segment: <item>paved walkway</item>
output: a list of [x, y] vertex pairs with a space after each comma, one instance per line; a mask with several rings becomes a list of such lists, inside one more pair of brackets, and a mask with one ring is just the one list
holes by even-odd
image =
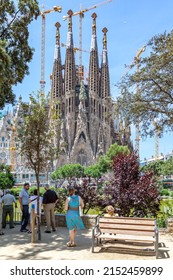
[[[13, 229], [8, 229], [8, 228], [4, 230], [5, 235], [0, 237], [0, 260], [24, 260], [28, 259], [33, 260], [37, 259], [38, 260], [57, 260], [55, 259], [64, 260], [135, 260], [156, 260], [152, 250], [153, 247], [147, 246], [147, 250], [143, 243], [140, 249], [134, 248], [134, 245], [129, 247], [130, 244], [128, 244], [128, 248], [123, 242], [120, 244], [116, 243], [108, 243], [104, 244], [104, 247], [96, 247], [96, 253], [91, 253], [91, 230], [85, 230], [81, 233], [82, 232], [78, 232], [76, 239], [77, 247], [73, 248], [69, 248], [65, 245], [68, 241], [68, 232], [67, 228], [59, 227], [55, 233], [48, 234], [44, 233], [44, 227], [41, 228], [41, 241], [37, 241], [37, 234], [36, 237], [36, 243], [31, 243], [31, 234], [25, 233], [20, 233], [20, 226], [18, 225]], [[163, 234], [165, 233], [160, 233], [159, 238], [161, 248], [159, 252], [160, 259], [173, 259], [173, 235]]]

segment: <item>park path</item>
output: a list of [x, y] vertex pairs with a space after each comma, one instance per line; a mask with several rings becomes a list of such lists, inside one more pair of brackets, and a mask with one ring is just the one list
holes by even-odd
[[[64, 260], [155, 260], [155, 256], [153, 254], [152, 249], [149, 248], [147, 251], [143, 245], [141, 250], [134, 249], [134, 245], [131, 249], [126, 249], [125, 244], [118, 244], [114, 243], [104, 244], [103, 248], [97, 247], [96, 249], [96, 253], [91, 253], [91, 230], [85, 230], [81, 232], [78, 232], [76, 239], [77, 247], [73, 248], [69, 248], [65, 245], [68, 241], [68, 232], [67, 228], [63, 227], [59, 227], [56, 232], [49, 234], [44, 233], [44, 227], [41, 228], [42, 240], [35, 243], [31, 243], [31, 234], [25, 233], [20, 233], [20, 225], [15, 225], [17, 226], [13, 229], [6, 228], [4, 231], [5, 235], [0, 237], [0, 260], [24, 260], [28, 259], [33, 260], [57, 260], [55, 259]], [[169, 235], [161, 232], [159, 236], [160, 250], [160, 259], [167, 260], [173, 259], [173, 235]], [[36, 239], [37, 241], [37, 234]]]

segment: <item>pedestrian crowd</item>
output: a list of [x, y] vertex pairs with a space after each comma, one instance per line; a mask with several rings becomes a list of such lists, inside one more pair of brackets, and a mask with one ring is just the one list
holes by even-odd
[[[45, 186], [45, 191], [42, 197], [37, 195], [37, 190], [34, 190], [33, 195], [29, 196], [29, 190], [30, 186], [29, 183], [25, 183], [19, 194], [19, 200], [20, 208], [22, 213], [20, 233], [21, 232], [31, 233], [31, 223], [34, 222], [30, 220], [31, 207], [35, 209], [34, 211], [37, 218], [37, 215], [41, 216], [41, 210], [43, 206], [46, 223], [46, 228], [45, 233], [49, 233], [56, 231], [55, 217], [55, 206], [58, 201], [58, 197], [55, 191], [51, 189], [47, 183]], [[85, 228], [81, 217], [80, 216], [80, 208], [84, 208], [84, 204], [82, 198], [76, 194], [73, 186], [68, 187], [69, 195], [65, 201], [66, 221], [67, 227], [69, 231], [69, 241], [67, 244], [68, 247], [76, 247], [75, 241], [76, 231]], [[1, 189], [0, 192], [0, 235], [4, 235], [3, 229], [6, 227], [6, 221], [9, 214], [9, 227], [10, 229], [14, 228], [14, 223], [13, 219], [14, 215], [14, 204], [16, 207], [16, 201], [15, 196], [11, 194], [9, 189], [5, 191], [5, 195]], [[30, 223], [30, 228], [27, 227]]]
[[[21, 232], [31, 233], [32, 226], [32, 222], [37, 223], [37, 217], [41, 218], [42, 205], [44, 212], [46, 224], [45, 234], [46, 233], [56, 232], [55, 213], [55, 206], [58, 201], [58, 197], [55, 191], [51, 189], [47, 183], [44, 187], [45, 191], [42, 197], [37, 194], [37, 190], [36, 188], [31, 196], [29, 194], [29, 190], [30, 186], [29, 183], [25, 183], [19, 194], [19, 200], [20, 208], [22, 213], [20, 233]], [[75, 238], [77, 230], [81, 230], [85, 229], [81, 215], [81, 211], [84, 207], [84, 203], [81, 197], [76, 194], [75, 186], [72, 184], [68, 186], [68, 197], [66, 198], [65, 205], [64, 209], [66, 213], [66, 224], [69, 231], [69, 241], [67, 244], [68, 247], [76, 247]], [[0, 235], [4, 235], [3, 230], [6, 226], [6, 221], [9, 214], [9, 227], [10, 229], [14, 228], [13, 215], [14, 217], [14, 204], [16, 208], [16, 201], [15, 196], [11, 194], [9, 189], [4, 192], [0, 189]], [[118, 216], [111, 205], [109, 205], [105, 208], [106, 212], [105, 217], [109, 217]], [[34, 209], [36, 220], [34, 221], [31, 220], [31, 208]], [[27, 227], [30, 223], [30, 228]]]

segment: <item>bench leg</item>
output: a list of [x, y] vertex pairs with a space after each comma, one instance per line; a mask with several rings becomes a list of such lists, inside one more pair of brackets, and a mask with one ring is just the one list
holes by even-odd
[[92, 253], [94, 253], [94, 247], [95, 243], [94, 230], [92, 230]]
[[156, 255], [156, 259], [158, 259], [159, 252], [158, 251], [158, 246], [159, 242], [158, 237], [158, 230], [156, 233], [155, 249]]

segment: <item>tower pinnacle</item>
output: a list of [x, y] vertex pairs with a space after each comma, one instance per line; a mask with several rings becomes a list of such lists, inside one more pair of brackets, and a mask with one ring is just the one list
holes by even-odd
[[91, 52], [93, 50], [97, 50], [97, 46], [96, 31], [96, 22], [97, 14], [95, 13], [93, 13], [91, 17], [93, 18], [92, 27], [92, 33], [91, 48]]
[[102, 66], [104, 64], [108, 64], [107, 51], [107, 34], [108, 30], [105, 26], [102, 30], [103, 34], [103, 44], [102, 59]]
[[59, 60], [61, 62], [60, 47], [60, 30], [61, 24], [58, 22], [57, 21], [55, 25], [56, 29], [56, 40], [55, 49], [54, 56], [54, 60]]
[[107, 49], [107, 38], [106, 33], [107, 35], [108, 30], [105, 26], [102, 30], [103, 34], [104, 32], [103, 41], [103, 48], [106, 49]]
[[92, 27], [92, 34], [95, 35], [96, 35], [96, 22], [97, 14], [95, 13], [93, 13], [91, 17], [93, 18]]
[[72, 19], [73, 11], [71, 9], [66, 13], [69, 15], [68, 24], [68, 31], [71, 31], [72, 33]]
[[60, 43], [60, 33], [59, 29], [61, 26], [61, 25], [58, 21], [55, 25], [56, 29], [57, 27], [56, 34], [56, 45], [58, 45], [59, 47]]
[[66, 13], [69, 15], [68, 20], [68, 27], [67, 42], [67, 48], [73, 48], [73, 43], [72, 28], [72, 18], [73, 12], [74, 11], [70, 10]]

